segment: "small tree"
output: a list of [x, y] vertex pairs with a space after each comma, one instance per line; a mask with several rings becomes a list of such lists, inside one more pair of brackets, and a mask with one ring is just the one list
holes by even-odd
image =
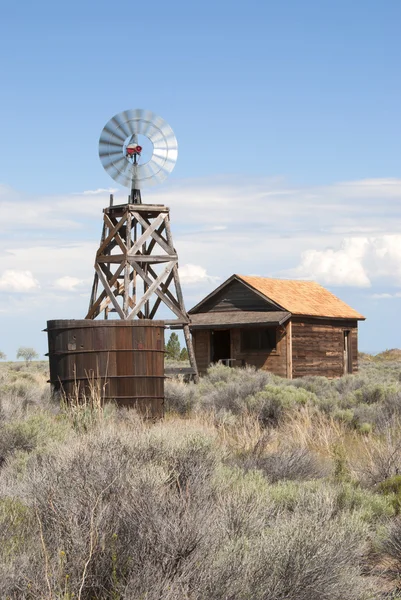
[[6, 354], [1, 351], [0, 352], [0, 360], [6, 360], [7, 356], [6, 358]]
[[36, 351], [32, 348], [28, 347], [20, 347], [18, 350], [17, 355], [17, 359], [21, 358], [25, 360], [27, 365], [28, 363], [34, 359], [39, 357], [39, 356]]
[[188, 356], [188, 352], [186, 347], [183, 347], [181, 350], [179, 358], [180, 361], [188, 361], [189, 357]]
[[171, 334], [166, 346], [166, 354], [167, 358], [174, 360], [180, 360], [180, 353], [181, 349], [179, 339], [177, 334], [173, 332]]

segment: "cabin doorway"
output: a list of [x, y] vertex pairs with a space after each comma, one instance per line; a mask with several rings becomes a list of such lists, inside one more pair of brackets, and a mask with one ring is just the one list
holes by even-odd
[[228, 329], [226, 330], [215, 330], [211, 332], [211, 354], [212, 362], [216, 363], [220, 361], [230, 367], [231, 351], [231, 339], [230, 330]]
[[344, 360], [344, 374], [352, 374], [352, 356], [351, 335], [351, 331], [343, 331], [344, 340], [343, 338]]

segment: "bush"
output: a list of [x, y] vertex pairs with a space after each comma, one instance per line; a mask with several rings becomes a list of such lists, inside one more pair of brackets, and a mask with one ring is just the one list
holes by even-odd
[[183, 415], [188, 415], [193, 409], [195, 407], [197, 390], [195, 385], [191, 383], [187, 384], [178, 378], [166, 379], [165, 384], [165, 407], [167, 411]]
[[294, 447], [279, 448], [279, 450], [265, 456], [250, 456], [244, 462], [244, 468], [248, 470], [255, 469], [261, 470], [271, 483], [275, 483], [282, 480], [288, 480], [301, 481], [321, 478], [329, 474], [328, 464], [323, 463], [315, 454], [306, 448]]
[[263, 390], [245, 400], [247, 409], [253, 414], [255, 414], [259, 420], [264, 426], [273, 425], [277, 425], [289, 411], [297, 409], [309, 403], [316, 402], [317, 398], [314, 394], [303, 389], [290, 386], [277, 386], [270, 384], [265, 386]]

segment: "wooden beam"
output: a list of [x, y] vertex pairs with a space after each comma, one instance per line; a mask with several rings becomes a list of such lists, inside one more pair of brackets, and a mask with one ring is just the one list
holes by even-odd
[[[154, 292], [168, 307], [175, 314], [180, 318], [185, 318], [186, 315], [168, 299], [164, 293], [156, 287], [154, 290]], [[154, 282], [144, 270], [137, 264], [135, 264], [135, 269], [147, 285], [152, 286]], [[155, 281], [159, 278], [154, 274], [156, 276]]]
[[[141, 236], [137, 240], [131, 248], [128, 254], [131, 256], [135, 254], [139, 251], [144, 243], [154, 232], [154, 231], [167, 216], [164, 214], [160, 214], [149, 227], [148, 225], [147, 228]], [[137, 219], [138, 216], [135, 212], [134, 215]], [[143, 221], [142, 217], [140, 221]]]
[[102, 253], [109, 243], [114, 237], [115, 235], [123, 224], [125, 223], [126, 219], [122, 218], [121, 219], [117, 224], [118, 225], [113, 226], [113, 224], [106, 214], [104, 214], [104, 218], [105, 222], [109, 228], [109, 230], [110, 230], [108, 235], [100, 246], [97, 252], [97, 256], [102, 254]]
[[[177, 308], [181, 310], [181, 307], [177, 299], [168, 288], [169, 288], [171, 282], [174, 276], [174, 274], [172, 271], [171, 275], [171, 279], [169, 275], [169, 281], [168, 285], [165, 290], [162, 290], [163, 292]], [[155, 279], [157, 278], [157, 274], [152, 268], [149, 264], [148, 267], [148, 273]], [[166, 282], [167, 284], [167, 279]]]
[[[196, 384], [199, 380], [199, 376], [196, 359], [192, 343], [192, 340], [189, 326], [185, 325], [183, 328], [190, 363], [195, 372], [195, 376], [194, 380]], [[175, 263], [173, 269], [173, 276], [177, 295], [178, 301], [180, 305], [182, 313], [187, 316], [184, 303], [183, 295], [178, 273], [178, 265], [179, 264]], [[169, 217], [168, 217], [165, 222], [167, 240], [168, 240], [170, 246], [173, 248], [173, 240], [170, 228]]]
[[292, 323], [293, 322], [289, 321], [286, 327], [286, 361], [287, 363], [286, 368], [287, 378], [292, 380], [293, 376], [293, 371], [292, 348]]
[[[114, 294], [105, 276], [100, 267], [100, 266], [96, 265], [96, 270], [103, 285], [108, 296], [113, 304], [114, 307], [122, 320], [125, 316], [121, 308], [118, 303]], [[124, 265], [121, 266], [124, 267]]]
[[[164, 240], [164, 237], [161, 235], [165, 228], [165, 221], [163, 221], [163, 222], [157, 230], [154, 232]], [[152, 251], [157, 242], [155, 237], [152, 237], [152, 239], [149, 244], [148, 247], [148, 254], [151, 254]]]
[[[172, 262], [167, 265], [159, 276], [149, 287], [147, 291], [143, 295], [140, 300], [135, 307], [127, 317], [129, 319], [133, 319], [148, 299], [157, 288], [167, 275], [169, 274], [175, 263]], [[142, 269], [137, 265], [134, 267], [140, 272], [144, 273]]]
[[[129, 306], [129, 299], [130, 277], [130, 273], [131, 267], [129, 262], [126, 257], [125, 261], [124, 276], [124, 286], [123, 307], [123, 311], [126, 316], [128, 314]], [[132, 217], [130, 212], [128, 211], [127, 217], [126, 232], [126, 242], [127, 256], [131, 246], [131, 227]]]
[[[100, 304], [105, 296], [107, 296], [107, 295], [106, 291], [103, 291], [99, 297], [93, 305], [91, 309], [88, 313], [86, 317], [85, 316], [86, 319], [95, 318], [93, 315], [95, 314], [97, 308]], [[110, 278], [109, 285], [110, 287], [114, 285], [124, 268], [124, 263], [122, 263], [118, 268], [111, 279]], [[95, 263], [95, 270], [97, 270], [97, 266]], [[98, 313], [96, 313], [96, 317]]]
[[[173, 278], [173, 275], [171, 271], [168, 277], [164, 283], [162, 284], [161, 289], [162, 293], [165, 294], [168, 290], [168, 288]], [[153, 319], [156, 313], [158, 308], [162, 301], [162, 299], [159, 295], [156, 300], [151, 312], [149, 316], [150, 319]]]
[[[149, 223], [144, 220], [142, 216], [135, 212], [135, 216], [140, 224], [148, 229], [152, 227], [152, 236], [163, 249], [169, 254], [176, 254], [174, 249], [172, 246], [165, 242], [163, 238], [155, 232], [156, 227], [153, 228], [154, 223], [159, 220], [157, 219], [149, 226]], [[158, 216], [160, 217], [162, 216], [164, 221], [166, 222], [168, 218], [168, 213]]]

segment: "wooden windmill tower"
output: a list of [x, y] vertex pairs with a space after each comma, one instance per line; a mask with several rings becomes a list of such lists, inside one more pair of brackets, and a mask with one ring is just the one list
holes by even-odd
[[103, 313], [106, 320], [110, 313], [124, 320], [157, 318], [162, 307], [167, 306], [173, 319], [163, 319], [166, 324], [182, 327], [192, 368], [196, 378], [198, 374], [189, 327], [189, 318], [185, 309], [178, 268], [178, 258], [173, 242], [170, 226], [170, 212], [168, 207], [161, 205], [142, 204], [140, 189], [163, 181], [173, 169], [177, 158], [177, 141], [171, 128], [164, 120], [150, 112], [136, 109], [116, 114], [105, 126], [99, 140], [99, 155], [104, 168], [114, 180], [130, 189], [127, 204], [113, 206], [113, 196], [110, 197], [110, 206], [104, 209], [102, 234], [99, 248], [96, 254], [94, 280], [86, 319], [94, 319]]

